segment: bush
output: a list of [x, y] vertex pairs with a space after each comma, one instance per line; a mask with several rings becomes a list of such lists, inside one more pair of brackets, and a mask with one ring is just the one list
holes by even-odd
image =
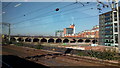
[[7, 45], [12, 44], [12, 41], [9, 42], [8, 40], [4, 40], [3, 42], [2, 40], [2, 45]]
[[36, 45], [36, 47], [34, 48], [38, 49], [42, 49], [42, 46], [40, 45]]
[[23, 46], [23, 43], [16, 43], [15, 45], [19, 46]]
[[116, 57], [113, 57], [117, 55], [117, 53], [115, 52], [103, 51], [105, 52], [94, 51], [90, 50], [92, 51], [81, 51], [77, 54], [80, 56], [86, 56], [95, 57], [100, 59], [111, 60], [115, 60], [120, 59], [120, 58]]

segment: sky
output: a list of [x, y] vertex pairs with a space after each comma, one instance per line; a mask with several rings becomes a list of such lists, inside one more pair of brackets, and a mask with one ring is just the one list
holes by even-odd
[[[96, 2], [88, 2], [90, 3], [84, 2], [80, 3], [70, 2], [3, 2], [2, 5], [2, 22], [6, 23], [10, 23], [11, 25], [11, 34], [14, 35], [37, 35], [50, 36], [54, 36], [56, 30], [64, 30], [62, 29], [69, 27], [73, 22], [75, 25], [76, 34], [82, 31], [91, 29], [93, 26], [98, 25], [99, 25], [99, 14], [100, 14], [98, 10], [97, 9]], [[6, 32], [8, 30], [4, 28], [3, 32]], [[56, 8], [59, 8], [59, 11], [55, 11]], [[84, 3], [84, 7], [83, 5]], [[74, 3], [76, 4], [73, 4]], [[106, 12], [106, 9], [105, 10]]]

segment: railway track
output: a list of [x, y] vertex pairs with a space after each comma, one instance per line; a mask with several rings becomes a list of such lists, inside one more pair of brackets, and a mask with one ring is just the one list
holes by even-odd
[[[25, 59], [28, 60], [33, 61], [33, 62], [42, 64], [46, 66], [55, 66], [53, 65], [59, 66], [63, 66], [65, 65], [70, 66], [68, 65], [75, 66], [79, 66], [81, 64], [82, 67], [84, 65], [89, 66], [114, 66], [116, 68], [120, 66], [118, 64], [110, 63], [104, 61], [100, 61], [96, 60], [83, 57], [71, 55], [66, 54], [58, 52], [51, 51], [45, 50], [41, 50], [27, 47], [15, 46], [6, 46], [3, 48], [10, 51], [7, 52], [10, 52], [14, 54], [15, 55], [20, 56]], [[108, 68], [112, 68], [114, 67], [110, 67]]]
[[60, 53], [55, 53], [51, 54], [46, 54], [33, 56], [25, 57], [25, 59], [34, 59], [34, 61], [38, 61], [40, 57], [41, 58], [52, 59], [58, 58], [56, 57], [61, 57], [65, 59], [69, 59], [72, 60], [80, 62], [79, 61], [87, 62], [91, 63], [98, 64], [106, 66], [111, 66], [120, 67], [120, 64], [113, 63], [102, 61], [103, 60], [100, 61], [92, 59], [84, 58], [82, 57], [69, 55]]
[[111, 63], [103, 60], [99, 60], [88, 58], [81, 57], [79, 56], [74, 56], [68, 55], [64, 57], [67, 58], [78, 61], [90, 62], [91, 63], [100, 64], [108, 66], [113, 66], [120, 67], [120, 64], [118, 63]]

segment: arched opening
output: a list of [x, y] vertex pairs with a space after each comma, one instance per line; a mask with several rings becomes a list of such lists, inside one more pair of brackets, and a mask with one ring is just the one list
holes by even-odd
[[64, 39], [63, 42], [64, 43], [68, 43], [70, 41], [68, 39]]
[[77, 41], [74, 39], [73, 38], [71, 42], [70, 40], [70, 43], [75, 43]]
[[88, 43], [91, 41], [88, 39], [86, 39], [85, 42]]
[[30, 38], [26, 38], [25, 41], [26, 42], [31, 42], [31, 39]]
[[21, 38], [18, 38], [17, 41], [21, 42], [25, 41]]
[[50, 38], [48, 41], [48, 43], [54, 43], [54, 39]]
[[57, 43], [61, 43], [63, 41], [61, 39], [57, 39], [56, 42]]
[[105, 43], [108, 43], [109, 41], [110, 40], [105, 40]]
[[81, 43], [84, 41], [81, 39], [79, 39], [78, 42]]
[[39, 42], [39, 39], [38, 38], [34, 38], [33, 41], [34, 42]]
[[97, 40], [92, 40], [93, 45], [94, 44], [97, 43]]
[[11, 37], [11, 41], [15, 41], [17, 40], [13, 37], [12, 39]]
[[44, 38], [40, 40], [42, 41], [40, 42], [44, 42], [43, 43], [48, 41]]
[[110, 42], [113, 43], [115, 41], [113, 40]]

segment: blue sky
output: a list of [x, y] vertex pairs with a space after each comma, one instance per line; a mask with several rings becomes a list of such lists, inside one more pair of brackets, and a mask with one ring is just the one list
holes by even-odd
[[[88, 4], [85, 2], [82, 3], [86, 6], [82, 6], [82, 4], [75, 4], [72, 3], [74, 2], [10, 2], [3, 2], [2, 4], [3, 10], [1, 11], [6, 12], [3, 15], [3, 22], [10, 23], [11, 23], [11, 30], [12, 30], [11, 34], [16, 35], [18, 34], [23, 35], [54, 35], [56, 30], [63, 30], [65, 28], [69, 27], [69, 25], [73, 23], [75, 24], [76, 32], [76, 33], [80, 32], [84, 30], [90, 29], [94, 26], [99, 24], [99, 13], [97, 9], [96, 8], [96, 2], [91, 2]], [[55, 11], [56, 7], [57, 8], [61, 9], [59, 11]], [[68, 5], [71, 4], [72, 4], [74, 5]]]

